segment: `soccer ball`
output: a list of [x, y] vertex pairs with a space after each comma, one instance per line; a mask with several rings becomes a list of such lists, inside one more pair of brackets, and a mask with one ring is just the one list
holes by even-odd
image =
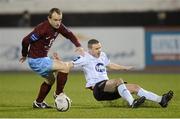
[[71, 101], [69, 97], [68, 97], [63, 93], [62, 93], [58, 95], [55, 100], [55, 106], [57, 110], [63, 112], [68, 111], [71, 106]]

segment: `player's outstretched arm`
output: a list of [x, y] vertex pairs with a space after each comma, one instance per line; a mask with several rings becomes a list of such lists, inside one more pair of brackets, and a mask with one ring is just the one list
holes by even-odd
[[85, 50], [81, 47], [76, 47], [75, 53], [76, 51], [79, 55], [84, 56], [85, 54]]
[[111, 64], [107, 65], [107, 68], [111, 70], [129, 70], [133, 68], [133, 66], [125, 66], [113, 63], [109, 63]]

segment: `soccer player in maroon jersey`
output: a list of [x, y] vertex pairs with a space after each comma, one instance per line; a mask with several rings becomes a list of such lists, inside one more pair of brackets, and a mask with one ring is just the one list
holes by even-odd
[[[62, 19], [62, 12], [57, 8], [53, 8], [49, 11], [48, 20], [45, 21], [36, 26], [33, 31], [23, 38], [22, 43], [22, 57], [20, 58], [20, 62], [23, 63], [26, 59], [27, 57], [29, 65], [31, 69], [45, 78], [45, 79], [40, 88], [39, 93], [36, 100], [33, 103], [33, 107], [36, 108], [50, 108], [51, 106], [44, 102], [44, 100], [51, 88], [54, 83], [56, 77], [57, 83], [56, 90], [54, 95], [60, 95], [58, 94], [63, 93], [63, 88], [64, 88], [69, 70], [67, 65], [69, 65], [67, 63], [60, 61], [56, 59], [51, 59], [47, 56], [48, 52], [59, 33], [61, 34], [68, 39], [70, 39], [72, 43], [76, 46], [76, 50], [79, 54], [83, 54], [85, 52], [84, 51], [75, 35], [61, 23]], [[55, 75], [56, 72], [56, 76]]]

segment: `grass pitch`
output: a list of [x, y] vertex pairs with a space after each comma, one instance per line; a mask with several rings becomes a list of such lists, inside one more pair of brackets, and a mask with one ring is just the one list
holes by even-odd
[[[180, 85], [179, 87], [180, 81], [180, 74], [140, 74], [136, 73], [118, 74], [112, 74], [108, 76], [111, 78], [117, 78], [121, 77], [129, 83], [136, 83], [145, 89], [152, 91], [160, 95], [170, 90], [170, 89], [174, 91], [174, 96], [167, 108], [161, 108], [159, 104], [150, 101], [146, 101], [142, 106], [136, 109], [132, 109], [128, 107], [127, 103], [121, 99], [109, 102], [105, 101], [103, 102], [99, 102], [94, 99], [91, 91], [86, 89], [85, 88], [85, 82], [84, 77], [82, 73], [72, 73], [69, 75], [69, 79], [65, 87], [65, 91], [68, 96], [72, 99], [72, 106], [69, 111], [65, 112], [59, 112], [55, 109], [32, 109], [32, 103], [35, 99], [37, 95], [40, 85], [43, 80], [41, 77], [34, 73], [0, 73], [0, 118], [61, 118], [59, 117], [68, 118], [122, 118], [120, 117], [127, 118], [176, 118], [180, 117]], [[53, 105], [54, 101], [53, 96], [53, 92], [55, 88], [55, 84], [47, 97], [45, 101], [52, 105]]]

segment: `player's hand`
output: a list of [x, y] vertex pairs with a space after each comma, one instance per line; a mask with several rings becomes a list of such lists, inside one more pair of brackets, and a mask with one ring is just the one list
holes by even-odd
[[85, 50], [81, 47], [76, 47], [75, 53], [76, 52], [80, 55], [84, 56], [85, 54]]
[[23, 63], [26, 59], [27, 58], [22, 56], [19, 61], [21, 63]]
[[134, 68], [133, 66], [126, 66], [125, 65], [124, 70], [130, 70]]
[[57, 60], [61, 60], [61, 59], [56, 51], [55, 53], [54, 51], [53, 55], [53, 59]]

